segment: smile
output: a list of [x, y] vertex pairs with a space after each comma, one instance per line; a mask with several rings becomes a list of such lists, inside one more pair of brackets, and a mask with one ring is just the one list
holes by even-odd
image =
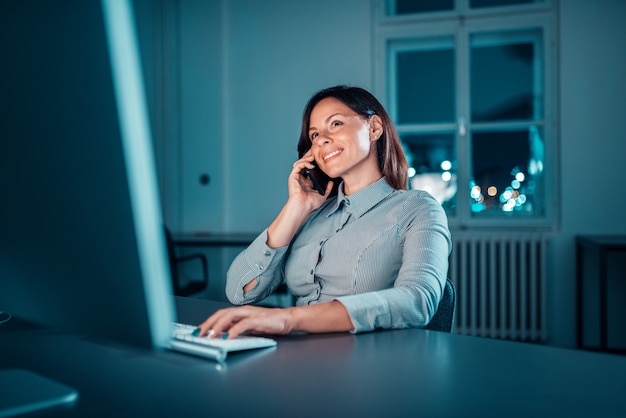
[[328, 154], [323, 157], [323, 160], [326, 161], [334, 157], [339, 154], [344, 150], [342, 149], [338, 149]]

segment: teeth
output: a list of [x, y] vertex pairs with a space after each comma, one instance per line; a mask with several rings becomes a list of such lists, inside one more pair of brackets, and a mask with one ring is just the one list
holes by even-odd
[[339, 154], [343, 150], [337, 150], [323, 157], [324, 160], [327, 160]]

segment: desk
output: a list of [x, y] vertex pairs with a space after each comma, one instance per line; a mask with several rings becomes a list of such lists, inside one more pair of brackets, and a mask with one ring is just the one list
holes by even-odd
[[576, 236], [577, 268], [577, 297], [578, 347], [603, 351], [626, 353], [626, 285], [626, 236], [596, 235]]
[[[537, 417], [542, 416], [585, 417], [626, 416], [626, 357], [602, 353], [578, 351], [415, 329], [372, 332], [357, 335], [343, 334], [297, 335], [279, 337], [277, 348], [231, 354], [224, 365], [172, 352], [143, 350], [89, 340], [14, 321], [0, 325], [0, 368], [26, 368], [74, 387], [80, 392], [80, 398], [72, 407], [50, 410], [38, 416], [91, 417], [124, 417], [128, 416], [183, 417], [194, 413], [209, 417], [324, 417], [398, 417]], [[179, 320], [196, 324], [222, 304], [198, 299], [176, 298]]]
[[247, 246], [259, 235], [252, 233], [180, 233], [176, 234], [173, 234], [173, 241], [176, 246], [222, 246]]

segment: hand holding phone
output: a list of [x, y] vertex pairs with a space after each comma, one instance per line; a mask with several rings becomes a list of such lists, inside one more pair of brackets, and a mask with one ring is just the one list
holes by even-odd
[[311, 180], [314, 189], [317, 190], [320, 195], [324, 195], [325, 191], [319, 183], [311, 169], [307, 168], [303, 169], [303, 174]]

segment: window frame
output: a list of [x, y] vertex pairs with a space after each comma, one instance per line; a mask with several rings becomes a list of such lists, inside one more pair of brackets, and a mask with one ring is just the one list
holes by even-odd
[[[456, 119], [453, 123], [421, 124], [416, 126], [396, 124], [398, 134], [454, 132], [457, 164], [457, 189], [455, 213], [449, 216], [450, 227], [454, 229], [467, 229], [497, 227], [555, 230], [558, 226], [558, 177], [559, 163], [558, 159], [557, 88], [557, 64], [555, 6], [551, 0], [535, 4], [497, 7], [469, 10], [468, 6], [469, 0], [456, 0], [457, 11], [433, 12], [416, 15], [390, 16], [386, 14], [386, 0], [377, 0], [374, 4], [374, 60], [373, 67], [375, 92], [388, 111], [395, 124], [397, 111], [395, 89], [395, 73], [389, 64], [390, 44], [394, 42], [406, 43], [427, 38], [441, 38], [450, 37], [454, 38], [455, 60]], [[470, 97], [470, 39], [473, 34], [531, 30], [540, 29], [543, 36], [542, 58], [543, 62], [543, 77], [542, 118], [535, 120], [472, 123]], [[471, 135], [474, 130], [482, 132], [492, 129], [535, 126], [542, 131], [545, 147], [543, 179], [543, 215], [519, 216], [498, 215], [477, 217], [472, 215], [469, 194], [469, 182], [472, 172]], [[463, 122], [467, 133], [464, 137], [459, 134], [459, 127]]]

